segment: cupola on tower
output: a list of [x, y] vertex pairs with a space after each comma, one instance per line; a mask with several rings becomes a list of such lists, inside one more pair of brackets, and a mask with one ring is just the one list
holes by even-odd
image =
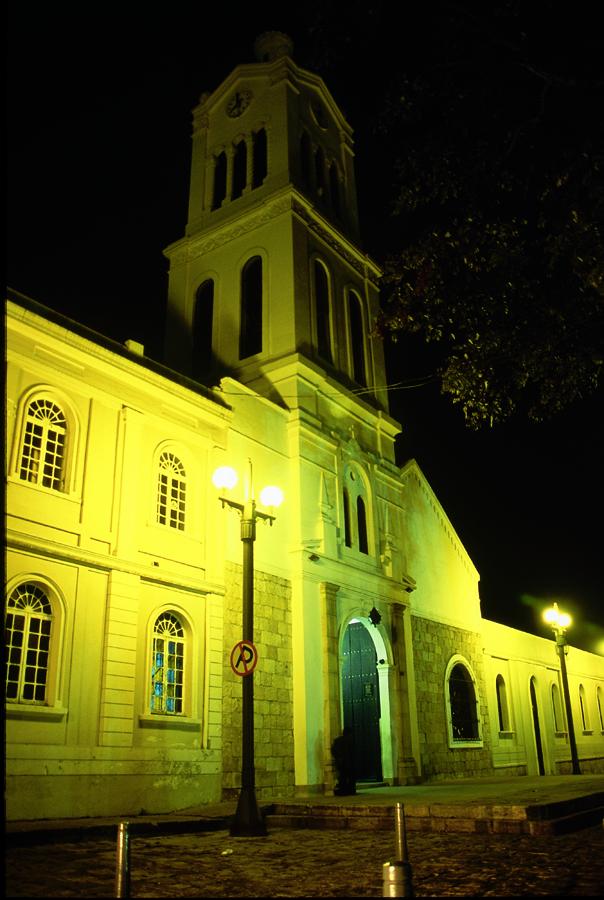
[[387, 412], [383, 347], [371, 333], [378, 306], [379, 267], [360, 249], [352, 131], [322, 79], [294, 63], [292, 40], [278, 31], [262, 34], [255, 43], [256, 62], [240, 65], [211, 93], [204, 93], [193, 113], [192, 153], [188, 218], [184, 237], [165, 249], [170, 262], [165, 352], [166, 364], [210, 386], [227, 374], [286, 407], [303, 405], [309, 385], [326, 378], [339, 390], [363, 391], [363, 402]]

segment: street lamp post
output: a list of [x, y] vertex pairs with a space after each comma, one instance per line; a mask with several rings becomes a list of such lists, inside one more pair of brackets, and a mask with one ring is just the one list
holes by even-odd
[[[263, 836], [267, 834], [266, 826], [258, 806], [255, 791], [253, 671], [249, 671], [242, 679], [242, 754], [241, 787], [236, 810], [230, 826], [230, 835], [235, 836]], [[274, 516], [257, 510], [253, 494], [251, 461], [248, 461], [248, 475], [244, 503], [239, 503], [223, 496], [219, 498], [223, 507], [227, 506], [236, 510], [241, 518], [240, 535], [243, 547], [242, 598], [242, 641], [248, 644], [253, 644], [254, 562], [254, 545], [256, 534], [256, 520], [260, 518], [272, 524]], [[237, 483], [237, 476], [234, 470], [227, 467], [222, 467], [214, 473], [212, 480], [217, 488], [231, 488]], [[262, 490], [261, 499], [267, 506], [278, 506], [283, 499], [279, 488], [270, 487]]]
[[566, 631], [572, 621], [569, 615], [559, 611], [558, 606], [554, 601], [553, 607], [545, 611], [543, 615], [544, 619], [552, 628], [554, 632], [557, 652], [560, 659], [562, 681], [571, 754], [572, 774], [581, 774], [576, 744], [573, 719], [565, 657], [567, 644], [566, 637]]

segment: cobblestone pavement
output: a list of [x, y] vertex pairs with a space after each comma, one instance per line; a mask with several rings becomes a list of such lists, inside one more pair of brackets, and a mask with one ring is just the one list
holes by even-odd
[[[305, 897], [379, 897], [383, 896], [382, 865], [394, 857], [395, 835], [384, 832], [345, 830], [337, 831], [273, 828], [265, 838], [232, 838], [227, 831], [130, 837], [130, 896], [134, 898]], [[600, 825], [563, 835], [547, 836], [413, 832], [408, 833], [408, 850], [415, 896], [596, 896], [604, 893], [604, 828]], [[90, 838], [79, 842], [7, 847], [5, 851], [5, 897], [115, 897], [117, 840]]]

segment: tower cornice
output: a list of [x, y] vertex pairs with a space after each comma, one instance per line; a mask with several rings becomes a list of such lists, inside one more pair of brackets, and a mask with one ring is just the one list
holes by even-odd
[[185, 265], [189, 262], [250, 232], [284, 214], [290, 212], [299, 217], [315, 235], [331, 247], [343, 258], [364, 278], [376, 285], [383, 271], [378, 264], [349, 240], [324, 217], [316, 209], [300, 192], [288, 185], [264, 201], [261, 206], [243, 212], [235, 219], [231, 217], [221, 226], [212, 225], [192, 235], [188, 235], [165, 248], [164, 253], [173, 266]]

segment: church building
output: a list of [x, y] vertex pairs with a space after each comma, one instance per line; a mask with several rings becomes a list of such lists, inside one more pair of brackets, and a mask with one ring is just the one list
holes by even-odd
[[[183, 237], [165, 250], [169, 271], [164, 361], [155, 361], [133, 340], [120, 345], [12, 290], [7, 300], [6, 601], [6, 814], [8, 819], [159, 814], [237, 796], [241, 782], [242, 673], [242, 599], [251, 565], [244, 566], [240, 508], [253, 500], [258, 510], [253, 558], [253, 664], [256, 794], [260, 800], [334, 792], [331, 744], [347, 725], [352, 729], [356, 778], [367, 785], [400, 785], [463, 777], [562, 774], [572, 771], [563, 679], [554, 642], [481, 618], [478, 572], [415, 459], [397, 466], [394, 447], [401, 426], [390, 416], [383, 345], [371, 332], [378, 311], [380, 268], [360, 247], [352, 131], [322, 79], [297, 65], [289, 37], [272, 31], [257, 39], [255, 63], [238, 65], [194, 110], [188, 219]], [[604, 658], [570, 647], [565, 660], [581, 772], [604, 772]], [[228, 466], [239, 474], [237, 484], [215, 488], [212, 475]], [[284, 501], [277, 507], [260, 492], [267, 484], [280, 487]]]

